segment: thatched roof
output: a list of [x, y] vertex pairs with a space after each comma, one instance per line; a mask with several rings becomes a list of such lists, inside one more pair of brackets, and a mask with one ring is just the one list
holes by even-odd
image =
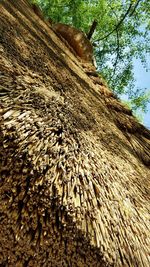
[[29, 4], [23, 0], [9, 1], [1, 1], [0, 12], [0, 113], [0, 177], [1, 181], [0, 194], [0, 248], [0, 266], [53, 266], [113, 266], [117, 267], [126, 266], [150, 267], [150, 261], [150, 131], [136, 121], [130, 110], [118, 101], [100, 78], [98, 77], [90, 64], [81, 62], [71, 51], [63, 39], [56, 35], [51, 26], [34, 14]]

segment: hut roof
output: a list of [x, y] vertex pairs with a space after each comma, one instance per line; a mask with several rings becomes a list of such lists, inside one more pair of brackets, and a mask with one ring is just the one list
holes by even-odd
[[0, 194], [0, 242], [1, 246], [0, 255], [0, 266], [58, 266], [102, 266], [126, 266], [150, 267], [150, 261], [150, 155], [150, 132], [133, 117], [132, 112], [119, 101], [115, 97], [101, 78], [97, 75], [91, 63], [81, 61], [71, 50], [66, 42], [56, 34], [51, 25], [33, 12], [29, 3], [24, 0], [2, 0], [0, 6], [0, 131], [0, 177], [1, 181]]

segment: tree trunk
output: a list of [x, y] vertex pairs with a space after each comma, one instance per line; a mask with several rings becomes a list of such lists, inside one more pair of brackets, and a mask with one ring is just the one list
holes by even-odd
[[91, 63], [83, 62], [74, 54], [68, 44], [53, 31], [52, 27], [33, 12], [28, 2], [24, 0], [7, 0], [1, 1], [0, 10], [0, 126], [0, 247], [0, 266], [22, 266], [51, 267], [68, 266], [81, 267], [85, 266], [150, 267], [150, 179], [150, 131], [136, 121], [129, 109], [119, 102], [96, 73]]

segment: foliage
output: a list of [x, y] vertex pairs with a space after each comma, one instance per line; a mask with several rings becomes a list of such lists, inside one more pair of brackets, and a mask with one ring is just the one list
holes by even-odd
[[134, 58], [139, 58], [146, 69], [148, 68], [146, 61], [146, 57], [150, 50], [150, 1], [146, 0], [104, 0], [34, 0], [42, 7], [45, 17], [50, 17], [55, 22], [61, 22], [74, 25], [76, 27], [81, 29], [87, 34], [93, 21], [96, 20], [98, 24], [93, 36], [92, 41], [95, 46], [94, 50], [99, 72], [101, 72], [107, 81], [110, 87], [119, 95], [126, 93], [134, 109], [141, 107], [146, 107], [146, 105], [150, 99], [143, 89], [141, 92], [139, 97], [139, 90], [134, 88], [133, 61]]

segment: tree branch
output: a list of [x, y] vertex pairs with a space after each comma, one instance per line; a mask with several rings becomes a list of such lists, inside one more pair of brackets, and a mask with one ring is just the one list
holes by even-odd
[[116, 30], [117, 38], [117, 43], [116, 54], [117, 54], [116, 57], [114, 65], [113, 63], [114, 70], [113, 68], [113, 72], [110, 78], [111, 81], [112, 79], [115, 74], [118, 62], [120, 49], [119, 36], [118, 30], [117, 32]]
[[135, 11], [138, 5], [141, 1], [142, 0], [138, 0], [133, 8], [133, 9], [129, 15], [131, 17]]
[[95, 30], [97, 25], [97, 21], [95, 20], [94, 20], [91, 26], [88, 34], [87, 33], [87, 38], [90, 40]]
[[[111, 32], [110, 32], [103, 37], [95, 41], [96, 42], [100, 41], [106, 38], [112, 34], [112, 33], [118, 29], [125, 19], [129, 13], [133, 5], [132, 0], [126, 12], [123, 16], [122, 18]], [[140, 0], [137, 1], [139, 2]]]

